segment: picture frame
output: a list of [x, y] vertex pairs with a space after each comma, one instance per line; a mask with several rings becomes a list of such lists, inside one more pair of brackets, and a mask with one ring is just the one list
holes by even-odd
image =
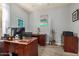
[[72, 21], [74, 22], [78, 20], [79, 20], [79, 9], [78, 9], [72, 13]]
[[18, 27], [24, 27], [24, 21], [22, 19], [18, 19]]
[[48, 26], [48, 15], [41, 15], [40, 18], [40, 25], [41, 27]]

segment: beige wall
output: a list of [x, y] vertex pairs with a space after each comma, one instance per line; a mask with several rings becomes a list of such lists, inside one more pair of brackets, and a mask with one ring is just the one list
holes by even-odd
[[0, 7], [0, 37], [1, 39], [2, 27], [2, 12]]

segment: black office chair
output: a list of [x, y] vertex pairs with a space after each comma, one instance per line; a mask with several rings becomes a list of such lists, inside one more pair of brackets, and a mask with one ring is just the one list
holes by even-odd
[[66, 36], [73, 36], [73, 32], [69, 31], [63, 31], [63, 35]]

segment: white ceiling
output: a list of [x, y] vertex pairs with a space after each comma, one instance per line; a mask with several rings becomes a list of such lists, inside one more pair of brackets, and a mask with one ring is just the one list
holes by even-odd
[[19, 3], [18, 5], [25, 9], [26, 10], [30, 12], [37, 11], [42, 11], [46, 10], [50, 8], [57, 7], [61, 6], [68, 5], [68, 3]]

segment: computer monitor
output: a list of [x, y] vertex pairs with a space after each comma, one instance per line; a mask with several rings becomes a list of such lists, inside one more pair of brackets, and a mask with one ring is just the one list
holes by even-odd
[[23, 35], [25, 37], [32, 37], [32, 32], [24, 32]]

